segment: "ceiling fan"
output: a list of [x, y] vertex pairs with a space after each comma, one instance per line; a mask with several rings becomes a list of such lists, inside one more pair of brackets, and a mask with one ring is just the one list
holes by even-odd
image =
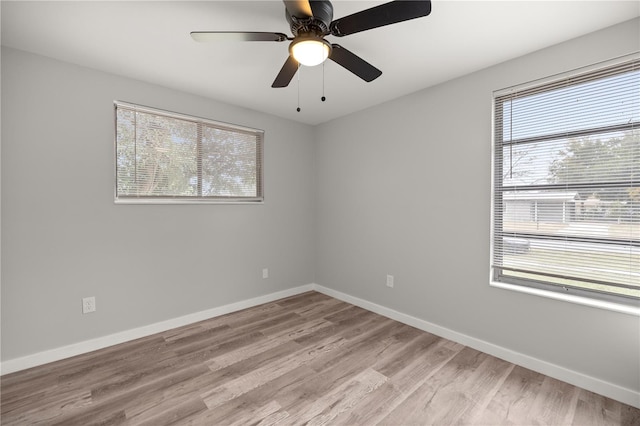
[[190, 32], [194, 41], [205, 42], [228, 41], [265, 41], [282, 42], [286, 40], [292, 41], [289, 47], [289, 56], [272, 84], [273, 88], [286, 87], [298, 70], [299, 64], [309, 66], [321, 64], [328, 58], [340, 65], [368, 83], [381, 75], [381, 71], [358, 56], [338, 44], [329, 43], [324, 37], [330, 35], [340, 37], [392, 24], [429, 15], [431, 11], [431, 0], [393, 1], [337, 19], [333, 21], [333, 6], [329, 0], [283, 0], [285, 7], [285, 16], [290, 26], [293, 38], [281, 33], [261, 32], [198, 31]]

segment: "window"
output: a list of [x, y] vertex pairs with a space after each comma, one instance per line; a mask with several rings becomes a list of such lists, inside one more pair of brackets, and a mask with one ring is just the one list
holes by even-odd
[[256, 130], [124, 103], [116, 101], [116, 202], [149, 202], [153, 203], [180, 202], [259, 202], [263, 200], [262, 181], [262, 161], [263, 131]]
[[532, 85], [511, 88], [494, 93], [493, 210], [492, 219], [492, 282], [532, 288], [637, 306], [640, 295], [640, 59], [635, 59], [592, 68], [588, 71], [576, 72]]

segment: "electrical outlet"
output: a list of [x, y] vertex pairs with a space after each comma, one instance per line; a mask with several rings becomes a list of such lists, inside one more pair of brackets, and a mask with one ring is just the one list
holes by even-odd
[[262, 277], [263, 279], [267, 279], [269, 276], [269, 272], [268, 268], [263, 268], [262, 271]]
[[387, 275], [386, 282], [386, 286], [392, 288], [394, 287], [394, 276], [392, 275]]
[[96, 304], [95, 297], [87, 297], [82, 299], [82, 310], [83, 314], [94, 312], [96, 311]]

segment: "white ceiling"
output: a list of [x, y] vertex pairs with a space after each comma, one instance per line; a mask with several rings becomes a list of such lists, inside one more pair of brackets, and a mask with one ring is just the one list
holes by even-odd
[[[3, 45], [188, 92], [309, 124], [318, 124], [566, 40], [640, 16], [640, 1], [469, 1], [433, 0], [430, 16], [372, 30], [337, 39], [329, 35], [328, 40], [342, 45], [383, 71], [382, 77], [367, 84], [332, 61], [327, 61], [324, 70], [324, 88], [327, 101], [322, 103], [323, 66], [301, 68], [299, 85], [301, 112], [297, 112], [298, 80], [296, 75], [287, 89], [273, 89], [271, 84], [288, 55], [288, 43], [265, 42], [197, 43], [188, 34], [193, 30], [290, 32], [284, 16], [284, 3], [279, 0], [251, 1], [139, 1], [70, 1], [5, 1], [1, 3], [1, 39]], [[334, 0], [334, 19], [380, 4], [385, 1], [350, 1]]]

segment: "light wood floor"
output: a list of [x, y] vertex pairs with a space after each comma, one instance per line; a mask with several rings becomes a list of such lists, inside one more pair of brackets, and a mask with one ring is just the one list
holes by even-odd
[[403, 425], [458, 424], [481, 425], [640, 425], [640, 410], [559, 381], [315, 292], [310, 292], [65, 360], [4, 376], [1, 380], [1, 425], [166, 425], [261, 425], [282, 424]]

